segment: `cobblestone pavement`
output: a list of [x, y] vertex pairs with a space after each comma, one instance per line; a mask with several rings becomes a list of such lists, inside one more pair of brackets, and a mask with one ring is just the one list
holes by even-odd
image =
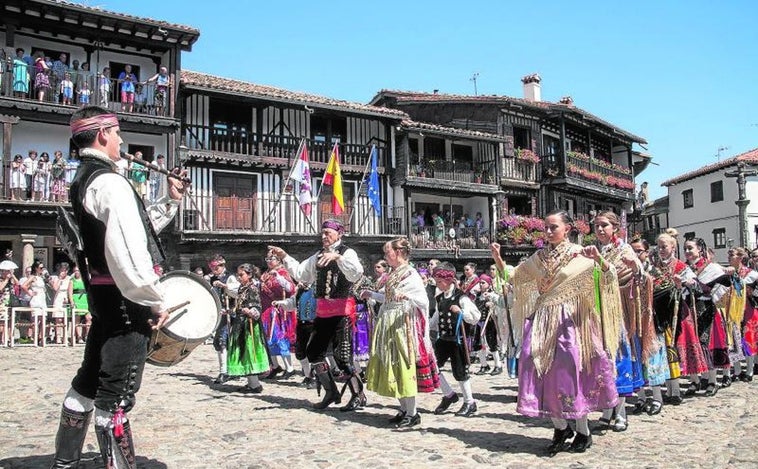
[[[369, 405], [364, 410], [350, 413], [310, 410], [310, 402], [317, 400], [315, 391], [299, 387], [300, 375], [285, 381], [265, 382], [263, 395], [244, 394], [237, 391], [243, 380], [214, 386], [211, 381], [216, 372], [216, 356], [211, 346], [199, 346], [185, 362], [170, 368], [148, 366], [135, 410], [130, 412], [140, 468], [149, 468], [364, 467], [469, 467], [473, 465], [495, 465], [499, 467], [755, 467], [758, 447], [758, 383], [739, 383], [720, 391], [715, 398], [693, 397], [678, 407], [665, 407], [660, 416], [630, 416], [629, 431], [594, 437], [594, 445], [584, 454], [561, 453], [550, 459], [544, 454], [553, 433], [547, 420], [525, 418], [515, 413], [516, 392], [515, 381], [503, 376], [474, 377], [473, 387], [479, 407], [478, 415], [467, 419], [449, 414], [438, 416], [431, 413], [441, 395], [422, 395], [418, 401], [422, 414], [422, 425], [406, 430], [394, 430], [386, 422], [395, 412], [395, 401], [369, 394]], [[0, 349], [0, 396], [0, 468], [47, 468], [51, 463], [61, 401], [81, 358], [83, 348]], [[86, 439], [82, 469], [99, 468], [100, 460], [92, 427]]]

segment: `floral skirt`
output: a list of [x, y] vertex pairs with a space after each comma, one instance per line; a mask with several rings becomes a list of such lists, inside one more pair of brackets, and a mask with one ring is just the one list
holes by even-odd
[[664, 334], [658, 334], [657, 340], [659, 346], [656, 352], [649, 357], [644, 368], [645, 378], [649, 386], [656, 386], [663, 385], [666, 380], [670, 379], [670, 371], [667, 356], [667, 349], [665, 345], [665, 341]]

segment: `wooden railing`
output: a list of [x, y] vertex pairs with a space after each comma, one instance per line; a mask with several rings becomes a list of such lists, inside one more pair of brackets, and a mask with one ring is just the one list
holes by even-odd
[[503, 161], [502, 177], [509, 179], [527, 182], [539, 182], [540, 171], [539, 164], [521, 160], [516, 158], [504, 158]]
[[469, 228], [455, 228], [455, 237], [450, 237], [450, 232], [451, 226], [440, 227], [430, 226], [416, 226], [412, 228], [410, 238], [412, 248], [417, 249], [488, 249], [491, 242], [491, 238], [490, 231], [485, 229]]
[[619, 167], [613, 168], [611, 164], [606, 162], [597, 160], [584, 154], [567, 152], [566, 157], [566, 175], [568, 175], [599, 184], [609, 186], [628, 191], [634, 191], [634, 181], [630, 171]]

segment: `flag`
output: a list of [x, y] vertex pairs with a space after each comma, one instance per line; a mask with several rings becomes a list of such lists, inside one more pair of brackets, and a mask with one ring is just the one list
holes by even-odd
[[305, 142], [303, 142], [301, 151], [290, 175], [291, 179], [296, 181], [296, 192], [298, 195], [298, 201], [301, 209], [306, 216], [310, 216], [312, 205], [311, 178], [307, 146]]
[[323, 184], [333, 186], [332, 194], [332, 208], [334, 215], [339, 216], [344, 212], [344, 202], [342, 186], [342, 181], [339, 158], [338, 144], [335, 143], [327, 166], [326, 173], [324, 177]]
[[377, 166], [378, 153], [375, 144], [372, 148], [370, 157], [371, 159], [371, 169], [368, 180], [368, 197], [371, 205], [374, 209], [377, 216], [381, 216], [381, 204], [379, 180], [379, 176]]

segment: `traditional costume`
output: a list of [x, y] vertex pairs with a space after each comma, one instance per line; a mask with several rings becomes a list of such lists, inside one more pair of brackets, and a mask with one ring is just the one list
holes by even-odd
[[284, 266], [280, 266], [269, 270], [260, 277], [260, 299], [262, 308], [261, 323], [262, 323], [272, 367], [272, 374], [276, 371], [281, 371], [281, 367], [278, 365], [276, 357], [282, 357], [287, 373], [294, 373], [291, 358], [291, 347], [296, 342], [297, 316], [295, 309], [272, 305], [273, 300], [285, 300], [295, 294], [296, 286]]
[[746, 370], [742, 371], [738, 376], [742, 381], [750, 382], [753, 378], [755, 364], [758, 353], [758, 290], [755, 285], [758, 283], [758, 273], [754, 270], [750, 270], [742, 277], [746, 290], [747, 300], [745, 306], [744, 318], [742, 322], [743, 326], [742, 332], [743, 336], [744, 351], [746, 362]]
[[496, 300], [494, 309], [498, 330], [500, 349], [503, 353], [506, 359], [509, 378], [516, 378], [518, 374], [518, 359], [521, 348], [521, 337], [522, 331], [520, 327], [517, 327], [514, 321], [512, 311], [514, 306], [513, 301], [513, 292], [510, 283], [510, 276], [512, 275], [513, 267], [503, 263], [503, 270], [498, 269], [492, 283], [494, 293], [498, 295]]
[[[384, 292], [373, 292], [371, 297], [382, 304], [372, 338], [372, 351], [367, 370], [367, 388], [380, 395], [397, 398], [400, 402], [400, 413], [392, 422], [405, 426], [419, 423], [421, 417], [417, 417], [415, 397], [418, 392], [431, 393], [439, 384], [438, 375], [429, 336], [428, 315], [428, 301], [421, 276], [410, 265], [404, 264], [392, 271], [387, 278]], [[400, 294], [406, 298], [398, 302], [393, 300]], [[403, 425], [403, 418], [407, 419], [407, 424]]]
[[[348, 404], [340, 409], [347, 411], [354, 410], [365, 405], [366, 399], [363, 389], [363, 384], [352, 363], [352, 329], [355, 318], [355, 299], [351, 293], [353, 283], [359, 280], [363, 273], [363, 267], [355, 251], [347, 247], [339, 240], [301, 263], [289, 256], [282, 261], [292, 276], [300, 282], [314, 285], [317, 307], [313, 333], [307, 347], [307, 356], [320, 384], [325, 388], [325, 396], [321, 402], [314, 404], [315, 409], [324, 409], [332, 403], [339, 403], [341, 396], [326, 360], [327, 349], [332, 346], [334, 358], [341, 371], [348, 375], [347, 385], [351, 390], [352, 396]], [[319, 266], [318, 262], [322, 253], [338, 253], [341, 257], [325, 266]], [[342, 235], [345, 229], [339, 221], [327, 220], [322, 225], [322, 229], [331, 229]]]
[[[221, 273], [214, 274], [209, 278], [209, 282], [221, 301], [222, 307], [221, 318], [214, 334], [213, 345], [216, 351], [219, 364], [219, 375], [213, 382], [220, 384], [228, 380], [228, 371], [227, 366], [228, 362], [227, 347], [231, 320], [233, 301], [236, 297], [239, 286], [239, 282], [231, 272], [225, 268]], [[223, 264], [225, 267], [225, 260], [219, 260], [215, 259], [209, 262], [209, 266], [212, 272], [216, 266]], [[226, 288], [213, 285], [216, 281], [221, 282]]]
[[252, 282], [239, 287], [231, 320], [227, 347], [228, 353], [228, 361], [227, 368], [229, 377], [241, 376], [247, 377], [248, 382], [244, 390], [256, 393], [262, 392], [262, 387], [259, 382], [257, 375], [265, 373], [269, 370], [269, 359], [266, 348], [263, 332], [260, 321], [242, 313], [243, 308], [260, 313], [261, 309], [261, 303], [258, 288]]
[[[473, 348], [479, 356], [480, 368], [477, 374], [482, 375], [488, 373], [495, 375], [501, 374], [503, 370], [500, 356], [497, 320], [495, 316], [495, 305], [501, 296], [491, 290], [493, 281], [491, 277], [483, 273], [479, 278], [480, 290], [476, 295], [474, 301], [475, 305], [479, 309], [481, 316], [475, 328]], [[488, 352], [492, 354], [494, 362], [494, 369], [491, 369], [487, 361]], [[486, 282], [486, 288], [482, 286]]]
[[[582, 247], [564, 240], [556, 246], [543, 247], [515, 269], [512, 279], [514, 286], [514, 317], [517, 324], [523, 323], [522, 348], [519, 363], [519, 388], [517, 412], [532, 417], [550, 417], [555, 427], [554, 442], [564, 443], [573, 433], [565, 420], [576, 419], [578, 431], [591, 443], [586, 415], [591, 412], [614, 407], [619, 402], [615, 383], [614, 362], [622, 316], [616, 272], [612, 264], [598, 267], [593, 261], [581, 255]], [[605, 349], [604, 344], [611, 345], [609, 354]]]

